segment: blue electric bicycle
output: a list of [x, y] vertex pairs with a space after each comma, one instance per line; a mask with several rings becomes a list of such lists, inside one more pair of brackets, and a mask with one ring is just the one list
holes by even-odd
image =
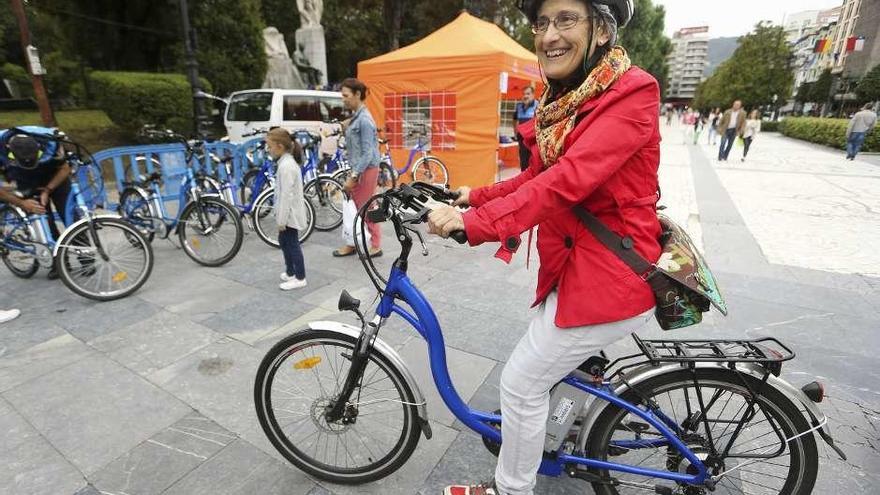
[[[775, 339], [743, 340], [644, 340], [632, 335], [640, 352], [609, 361], [602, 355], [592, 356], [552, 389], [544, 458], [539, 471], [542, 475], [575, 477], [589, 482], [597, 494], [641, 493], [678, 494], [810, 494], [817, 476], [818, 456], [815, 432], [845, 458], [829, 436], [826, 417], [816, 405], [824, 396], [822, 385], [815, 381], [798, 390], [779, 377], [783, 362], [793, 358], [795, 353]], [[360, 220], [391, 221], [402, 249], [387, 279], [378, 272], [362, 246], [358, 246], [361, 261], [381, 296], [373, 318], [366, 319], [359, 309], [360, 302], [343, 290], [338, 309], [354, 312], [361, 321], [360, 327], [330, 321], [312, 322], [307, 329], [284, 338], [267, 353], [258, 370], [254, 390], [256, 410], [262, 428], [276, 449], [289, 461], [312, 476], [336, 483], [359, 484], [383, 478], [405, 464], [422, 434], [431, 439], [425, 399], [403, 359], [377, 335], [389, 316], [399, 314], [426, 340], [433, 378], [444, 403], [460, 421], [482, 436], [486, 447], [497, 455], [501, 443], [500, 414], [473, 410], [458, 395], [448, 373], [442, 330], [431, 305], [407, 276], [408, 259], [416, 234], [426, 254], [426, 245], [415, 225], [425, 222], [432, 203], [451, 203], [454, 195], [435, 186], [415, 182], [378, 195], [361, 209]], [[452, 236], [459, 242], [467, 241], [462, 231]]]
[[179, 191], [177, 199], [178, 211], [173, 216], [166, 208], [161, 186], [165, 178], [160, 171], [154, 171], [146, 177], [140, 177], [135, 181], [125, 181], [120, 196], [118, 210], [120, 215], [133, 225], [151, 242], [157, 233], [166, 239], [175, 231], [184, 251], [193, 261], [204, 266], [216, 267], [224, 265], [233, 259], [240, 250], [243, 240], [243, 227], [236, 209], [221, 199], [216, 192], [205, 192], [218, 190], [219, 184], [205, 185], [207, 176], [203, 172], [194, 170], [195, 158], [203, 143], [197, 140], [187, 140], [172, 131], [146, 131], [153, 137], [173, 139], [182, 143], [185, 150], [185, 170], [180, 180]]
[[[148, 280], [152, 270], [154, 259], [151, 246], [140, 232], [117, 215], [99, 214], [94, 211], [103, 190], [103, 179], [100, 169], [93, 160], [85, 149], [59, 132], [54, 137], [20, 131], [39, 140], [50, 140], [64, 145], [65, 161], [71, 168], [70, 191], [64, 210], [51, 216], [47, 214], [29, 214], [17, 206], [0, 203], [0, 258], [12, 274], [20, 278], [31, 278], [41, 266], [55, 269], [63, 283], [76, 294], [96, 301], [109, 301], [125, 297], [135, 292]], [[55, 240], [49, 223], [60, 219], [68, 226]], [[40, 191], [18, 191], [22, 198], [39, 199]]]

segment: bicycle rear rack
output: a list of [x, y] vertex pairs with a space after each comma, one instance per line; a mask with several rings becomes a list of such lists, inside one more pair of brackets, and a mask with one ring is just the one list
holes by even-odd
[[750, 340], [643, 340], [634, 334], [633, 338], [644, 356], [652, 363], [671, 362], [685, 363], [702, 362], [723, 362], [768, 364], [779, 363], [793, 359], [796, 355], [793, 351], [773, 337]]

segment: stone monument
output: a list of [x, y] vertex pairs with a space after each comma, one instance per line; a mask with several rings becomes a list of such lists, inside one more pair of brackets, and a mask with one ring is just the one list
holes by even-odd
[[268, 27], [263, 30], [263, 34], [268, 65], [266, 76], [262, 86], [264, 88], [291, 89], [301, 89], [306, 87], [306, 83], [302, 79], [289, 55], [283, 36], [275, 27]]
[[[297, 66], [309, 73], [309, 77], [317, 76], [317, 85], [326, 86], [328, 82], [327, 77], [326, 45], [323, 27], [320, 23], [323, 10], [323, 0], [297, 0], [297, 6], [300, 15], [301, 27], [295, 31], [296, 45], [305, 57], [297, 62]], [[302, 63], [306, 61], [310, 62], [308, 64]]]

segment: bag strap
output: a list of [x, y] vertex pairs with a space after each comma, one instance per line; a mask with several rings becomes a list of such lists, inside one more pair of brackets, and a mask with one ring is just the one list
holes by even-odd
[[597, 217], [581, 206], [577, 206], [573, 208], [575, 214], [598, 241], [617, 256], [626, 264], [638, 275], [644, 279], [655, 269], [654, 265], [646, 260], [633, 249], [634, 243], [631, 237], [622, 237], [612, 231], [602, 222]]

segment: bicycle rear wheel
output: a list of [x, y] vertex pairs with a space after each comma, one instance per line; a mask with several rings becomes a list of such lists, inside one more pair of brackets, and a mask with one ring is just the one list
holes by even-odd
[[233, 259], [240, 250], [243, 240], [243, 228], [239, 213], [231, 206], [216, 197], [202, 197], [195, 201], [189, 202], [181, 213], [178, 226], [178, 235], [181, 245], [188, 256], [201, 265], [214, 267], [224, 265]]
[[5, 205], [0, 207], [0, 257], [11, 273], [17, 277], [26, 279], [31, 277], [39, 270], [39, 263], [33, 251], [32, 243], [35, 239], [30, 226], [26, 218], [13, 208]]
[[342, 222], [342, 207], [346, 197], [342, 184], [330, 177], [320, 176], [306, 184], [303, 191], [306, 200], [314, 207], [315, 213], [314, 228], [320, 231], [328, 231], [337, 228]]
[[[280, 244], [278, 240], [278, 228], [276, 220], [275, 205], [275, 193], [273, 188], [265, 191], [257, 198], [251, 212], [251, 216], [256, 233], [261, 240], [272, 247], [279, 248]], [[315, 220], [316, 216], [315, 209], [307, 199], [303, 201], [306, 214], [306, 226], [298, 231], [298, 238], [300, 243], [305, 242], [310, 236], [315, 228]]]
[[326, 330], [304, 330], [282, 340], [267, 353], [258, 369], [254, 389], [255, 404], [261, 427], [273, 445], [285, 458], [310, 475], [335, 483], [356, 484], [378, 480], [394, 472], [408, 460], [419, 440], [418, 412], [414, 395], [399, 370], [383, 355], [374, 351], [370, 356], [359, 387], [349, 400], [346, 414], [339, 421], [327, 422], [324, 411], [345, 383], [357, 339], [348, 335]]
[[418, 181], [427, 183], [442, 187], [447, 187], [449, 182], [449, 175], [446, 167], [440, 159], [434, 156], [427, 156], [417, 160], [412, 169], [412, 177], [413, 181]]
[[[67, 287], [80, 296], [99, 301], [108, 301], [123, 298], [137, 291], [149, 278], [154, 260], [151, 246], [137, 228], [122, 219], [110, 218], [96, 218], [90, 222], [83, 223], [62, 234], [55, 260], [55, 266], [60, 278]], [[106, 258], [98, 250], [99, 245]]]
[[[711, 476], [730, 470], [719, 481], [712, 494], [781, 494], [790, 495], [810, 493], [816, 480], [818, 461], [816, 442], [812, 434], [803, 435], [787, 443], [783, 441], [809, 429], [809, 425], [796, 405], [782, 393], [768, 385], [761, 388], [760, 381], [750, 376], [714, 369], [696, 369], [698, 392], [690, 370], [682, 370], [661, 375], [638, 385], [639, 395], [631, 391], [622, 395], [625, 400], [638, 403], [640, 397], [657, 402], [663, 413], [680, 425], [687, 425], [681, 439], [699, 457], [703, 458]], [[631, 447], [634, 441], [659, 441], [664, 437], [637, 416], [610, 404], [599, 416], [588, 436], [588, 457], [664, 471], [696, 474], [696, 469], [672, 446], [645, 446], [641, 448], [628, 448], [621, 446], [625, 441]], [[599, 495], [634, 494], [644, 493], [643, 487], [594, 483], [594, 490]], [[623, 482], [654, 487], [658, 480], [644, 476], [606, 471], [596, 471], [602, 477], [612, 476]], [[708, 493], [701, 487], [675, 485], [671, 482], [660, 482], [675, 489], [673, 493], [685, 495]], [[744, 385], [743, 378], [753, 390], [760, 390], [755, 411], [751, 418], [745, 416], [751, 391]], [[702, 418], [701, 411], [705, 412], [708, 428]], [[730, 449], [727, 456], [722, 455], [729, 443]], [[744, 427], [735, 434], [740, 420]]]
[[136, 227], [141, 234], [151, 243], [154, 239], [157, 228], [157, 223], [153, 217], [150, 206], [150, 201], [140, 190], [132, 188], [125, 188], [120, 196], [118, 212], [124, 219]]

